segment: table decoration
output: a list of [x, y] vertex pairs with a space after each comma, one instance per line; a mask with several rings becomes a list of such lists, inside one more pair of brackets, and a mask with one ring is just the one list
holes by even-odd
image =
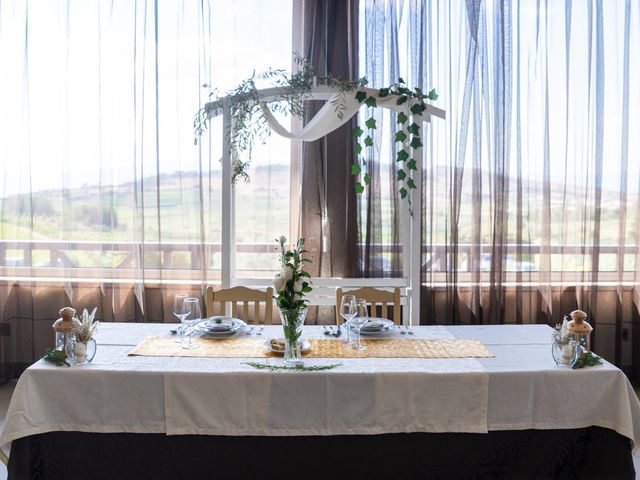
[[46, 362], [51, 363], [57, 366], [64, 366], [62, 365], [70, 366], [70, 363], [68, 363], [65, 355], [60, 351], [53, 349], [49, 348], [45, 350], [45, 354], [43, 358]]
[[321, 371], [333, 369], [343, 365], [342, 363], [332, 364], [327, 365], [305, 366], [290, 366], [274, 365], [266, 363], [250, 362], [245, 362], [244, 364], [252, 367], [258, 369], [273, 371]]
[[308, 253], [304, 248], [304, 238], [300, 237], [292, 249], [285, 249], [286, 237], [282, 236], [277, 240], [280, 247], [280, 256], [281, 270], [276, 276], [273, 283], [276, 294], [275, 298], [279, 311], [284, 332], [285, 343], [284, 362], [286, 366], [302, 366], [302, 359], [298, 340], [302, 333], [302, 327], [306, 317], [308, 300], [305, 299], [305, 294], [312, 291], [310, 284], [310, 274], [303, 269], [304, 263], [312, 263], [308, 258], [303, 258], [303, 254]]
[[55, 333], [55, 349], [68, 357], [67, 347], [68, 341], [75, 336], [74, 330], [79, 323], [79, 321], [75, 316], [76, 310], [70, 307], [65, 307], [58, 311], [62, 318], [57, 319], [52, 326]]
[[573, 364], [572, 368], [575, 369], [600, 365], [602, 365], [602, 361], [600, 357], [594, 354], [590, 350], [578, 358], [576, 362]]
[[551, 349], [554, 360], [558, 366], [568, 367], [572, 367], [580, 356], [580, 347], [574, 338], [569, 335], [568, 322], [565, 317], [563, 323], [555, 325], [552, 335], [552, 347]]
[[[362, 343], [366, 346], [367, 350], [353, 350], [350, 345], [335, 339], [309, 339], [310, 350], [303, 356], [307, 358], [490, 358], [494, 356], [479, 340], [467, 339], [388, 339], [363, 339]], [[182, 349], [169, 337], [151, 336], [146, 338], [127, 355], [135, 356], [225, 358], [272, 358], [283, 354], [272, 352], [265, 348], [263, 340], [252, 338], [239, 338], [217, 339], [198, 338], [193, 342], [198, 344], [199, 348], [191, 350]]]
[[574, 339], [582, 349], [582, 355], [590, 351], [590, 337], [593, 330], [592, 326], [587, 321], [586, 323], [587, 314], [580, 310], [575, 310], [570, 313], [571, 320], [567, 322], [567, 328], [569, 337]]
[[82, 318], [79, 323], [75, 324], [73, 332], [75, 335], [70, 338], [67, 350], [71, 353], [71, 357], [72, 363], [80, 364], [93, 361], [97, 349], [97, 345], [93, 336], [97, 329], [99, 322], [94, 320], [97, 309], [95, 306], [90, 315], [86, 309], [83, 309]]

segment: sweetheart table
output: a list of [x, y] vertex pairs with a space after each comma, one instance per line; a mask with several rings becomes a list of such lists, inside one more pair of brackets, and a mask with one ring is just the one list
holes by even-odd
[[[555, 366], [550, 351], [551, 328], [545, 325], [457, 326], [414, 326], [411, 334], [392, 333], [400, 339], [478, 339], [494, 356], [490, 358], [306, 358], [305, 365], [342, 364], [335, 369], [309, 372], [256, 371], [247, 361], [281, 364], [277, 358], [208, 358], [129, 355], [147, 336], [171, 337], [172, 324], [103, 323], [97, 336], [98, 352], [92, 364], [63, 368], [38, 361], [22, 375], [13, 394], [0, 444], [9, 455], [9, 478], [225, 478], [282, 477], [285, 470], [304, 477], [375, 478], [634, 478], [631, 450], [640, 438], [640, 404], [624, 373], [610, 364], [575, 371]], [[262, 334], [242, 336], [261, 341], [281, 334], [281, 326], [267, 326]], [[326, 339], [321, 327], [307, 326], [302, 336], [309, 339]]]

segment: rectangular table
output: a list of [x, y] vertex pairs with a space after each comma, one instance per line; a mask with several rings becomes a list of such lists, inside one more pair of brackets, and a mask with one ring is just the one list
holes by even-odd
[[[489, 448], [488, 453], [467, 466], [485, 474], [507, 458], [501, 468], [525, 468], [521, 455], [529, 450], [550, 455], [570, 445], [571, 457], [595, 458], [594, 449], [607, 453], [607, 468], [621, 468], [619, 478], [633, 478], [630, 449], [640, 436], [640, 405], [623, 372], [606, 362], [603, 366], [575, 371], [556, 367], [550, 353], [550, 328], [542, 325], [500, 326], [413, 327], [414, 338], [479, 338], [496, 356], [491, 359], [343, 359], [341, 367], [324, 372], [282, 373], [258, 371], [246, 365], [246, 359], [133, 357], [126, 354], [147, 335], [167, 335], [173, 324], [102, 324], [98, 338], [98, 353], [93, 364], [67, 370], [38, 362], [24, 373], [16, 388], [0, 443], [14, 442], [9, 470], [18, 476], [34, 462], [26, 451], [38, 445], [76, 445], [79, 433], [87, 446], [97, 437], [126, 445], [128, 436], [144, 439], [155, 453], [165, 448], [179, 450], [194, 441], [200, 448], [203, 441], [223, 449], [229, 462], [226, 477], [232, 477], [238, 466], [230, 446], [259, 444], [275, 453], [291, 443], [313, 449], [337, 439], [366, 454], [376, 451], [371, 442], [385, 441], [381, 454], [395, 450], [435, 452], [451, 447], [430, 458], [449, 461], [428, 464], [434, 479], [440, 470], [445, 478], [453, 478], [460, 465], [449, 452], [466, 446], [466, 455]], [[391, 461], [372, 470], [382, 478], [386, 468], [422, 471], [417, 463]], [[599, 470], [586, 460], [571, 468], [588, 469], [594, 479]], [[323, 337], [321, 327], [305, 327], [305, 337]], [[281, 327], [266, 328], [263, 338], [281, 335]], [[311, 359], [308, 364], [332, 363], [326, 359]], [[542, 459], [528, 470], [540, 473]], [[605, 442], [608, 449], [584, 447]], [[172, 468], [156, 459], [166, 473]], [[460, 479], [470, 472], [462, 469]], [[81, 403], [87, 408], [72, 408]]]

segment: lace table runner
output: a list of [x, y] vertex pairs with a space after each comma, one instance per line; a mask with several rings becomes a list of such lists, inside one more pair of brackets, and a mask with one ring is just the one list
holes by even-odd
[[[355, 350], [349, 345], [338, 340], [322, 340], [312, 339], [310, 350], [302, 355], [308, 358], [490, 358], [495, 357], [479, 340], [465, 339], [366, 339], [361, 342], [367, 346], [367, 350]], [[193, 340], [199, 347], [191, 350], [184, 349], [172, 338], [157, 336], [151, 336], [146, 338], [131, 351], [128, 355], [172, 357], [246, 358], [265, 358], [282, 356], [267, 349], [265, 340], [244, 338], [216, 339], [198, 338]]]

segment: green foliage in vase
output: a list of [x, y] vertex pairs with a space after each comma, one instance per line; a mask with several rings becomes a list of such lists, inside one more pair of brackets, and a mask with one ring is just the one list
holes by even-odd
[[280, 260], [281, 270], [275, 276], [273, 283], [276, 294], [275, 297], [277, 306], [282, 310], [299, 310], [306, 307], [308, 300], [304, 298], [306, 294], [312, 291], [310, 278], [310, 274], [304, 270], [304, 265], [312, 261], [307, 258], [303, 258], [304, 254], [309, 253], [304, 247], [304, 238], [299, 238], [295, 245], [291, 249], [287, 249], [285, 245], [287, 240], [283, 235], [277, 240], [280, 248]]

